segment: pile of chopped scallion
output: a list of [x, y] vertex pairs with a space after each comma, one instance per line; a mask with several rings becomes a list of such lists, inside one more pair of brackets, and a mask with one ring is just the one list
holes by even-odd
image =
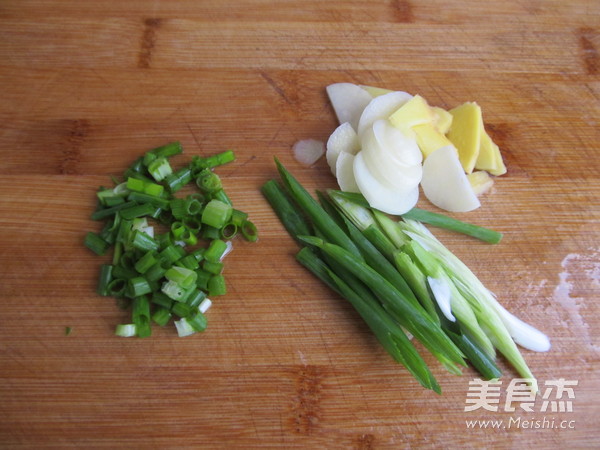
[[[177, 333], [181, 337], [204, 331], [207, 326], [205, 313], [212, 303], [210, 298], [226, 294], [223, 257], [232, 249], [232, 239], [240, 233], [247, 241], [255, 242], [258, 236], [256, 227], [248, 218], [248, 214], [233, 207], [230, 199], [224, 191], [220, 177], [212, 170], [216, 167], [234, 161], [236, 155], [230, 150], [207, 157], [194, 156], [189, 164], [177, 170], [171, 166], [170, 157], [184, 152], [179, 141], [149, 151], [135, 161], [124, 173], [122, 182], [116, 182], [113, 188], [101, 188], [97, 191], [98, 205], [91, 219], [106, 222], [99, 233], [88, 232], [85, 238], [85, 245], [98, 255], [104, 255], [110, 248], [114, 249], [111, 263], [102, 264], [97, 289], [99, 295], [116, 297], [119, 305], [132, 310], [131, 323], [116, 325], [115, 335], [126, 337], [146, 337], [151, 335], [151, 322], [164, 327], [174, 316]], [[178, 196], [174, 195], [188, 184], [195, 184], [194, 192]]]
[[351, 303], [388, 353], [398, 362], [404, 365], [420, 384], [440, 394], [441, 388], [411, 340], [411, 334], [451, 373], [459, 374], [468, 361], [486, 379], [497, 378], [502, 374], [495, 362], [497, 350], [501, 352], [523, 378], [527, 379], [532, 390], [537, 391], [537, 383], [515, 343], [535, 351], [547, 351], [550, 347], [549, 341], [544, 334], [513, 316], [503, 308], [470, 270], [429, 232], [423, 222], [470, 235], [491, 243], [498, 243], [503, 235], [494, 231], [423, 210], [413, 209], [397, 220], [370, 207], [362, 195], [333, 190], [317, 193], [320, 201], [315, 200], [280, 162], [276, 160], [282, 183], [272, 179], [263, 185], [262, 192], [289, 233], [301, 247], [296, 259], [318, 278]]

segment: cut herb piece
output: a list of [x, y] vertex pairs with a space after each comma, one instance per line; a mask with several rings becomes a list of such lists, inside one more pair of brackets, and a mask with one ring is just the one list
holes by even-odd
[[[231, 200], [224, 191], [221, 180], [211, 169], [236, 159], [232, 150], [205, 157], [194, 157], [188, 165], [173, 170], [169, 158], [184, 151], [178, 141], [146, 152], [126, 169], [123, 175], [125, 182], [116, 182], [113, 189], [102, 187], [97, 192], [98, 206], [92, 215], [93, 220], [106, 220], [100, 233], [87, 232], [83, 243], [96, 254], [102, 255], [114, 247], [111, 263], [102, 264], [96, 290], [99, 295], [116, 297], [121, 308], [132, 308], [132, 323], [117, 325], [115, 335], [145, 337], [151, 335], [151, 321], [162, 327], [169, 322], [173, 314], [182, 317], [176, 323], [179, 335], [191, 334], [206, 329], [206, 318], [202, 315], [212, 303], [206, 297], [208, 293], [215, 297], [226, 293], [222, 259], [231, 249], [231, 241], [236, 235], [239, 227], [247, 241], [257, 241], [257, 227], [248, 220], [248, 214], [233, 208]], [[174, 194], [196, 177], [203, 180], [204, 193], [196, 192], [181, 198]], [[188, 249], [197, 244], [199, 239], [204, 239], [203, 248]], [[155, 225], [167, 230], [155, 235]]]

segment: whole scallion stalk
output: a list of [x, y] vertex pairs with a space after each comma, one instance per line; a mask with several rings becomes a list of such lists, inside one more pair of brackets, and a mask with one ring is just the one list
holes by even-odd
[[367, 299], [356, 292], [341, 278], [337, 276], [329, 266], [312, 251], [305, 247], [297, 253], [296, 258], [299, 262], [328, 286], [350, 302], [366, 323], [382, 345], [395, 360], [404, 365], [421, 385], [436, 392], [441, 393], [440, 387], [424, 361], [414, 347], [404, 332], [389, 314], [377, 301]]
[[[547, 338], [538, 331], [521, 322], [505, 310], [465, 265], [448, 250], [420, 223], [409, 218], [415, 216], [428, 223], [476, 237], [490, 243], [498, 243], [502, 234], [441, 215], [417, 209], [406, 214], [399, 222], [370, 207], [362, 195], [333, 190], [327, 191], [327, 196], [319, 193], [320, 206], [287, 170], [276, 160], [285, 190], [272, 180], [263, 189], [267, 198], [292, 237], [310, 247], [301, 250], [296, 258], [321, 280], [352, 303], [389, 353], [398, 361], [406, 365], [396, 353], [401, 350], [375, 324], [383, 324], [382, 312], [397, 326], [401, 325], [413, 334], [452, 372], [459, 373], [458, 365], [464, 365], [465, 356], [486, 379], [496, 378], [502, 374], [494, 362], [496, 348], [506, 356], [522, 376], [532, 379], [532, 389], [537, 391], [537, 384], [515, 344], [515, 340], [541, 352], [550, 347]], [[424, 385], [435, 390], [423, 371], [410, 371]], [[399, 275], [412, 295], [407, 295], [392, 279]], [[390, 276], [389, 267], [381, 258], [390, 262], [398, 273]], [[374, 249], [378, 252], [376, 258], [370, 253]]]

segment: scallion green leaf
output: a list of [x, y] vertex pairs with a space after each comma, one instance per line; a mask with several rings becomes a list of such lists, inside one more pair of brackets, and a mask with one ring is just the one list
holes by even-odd
[[[182, 152], [181, 143], [175, 142], [149, 151], [134, 161], [123, 173], [124, 183], [113, 179], [115, 187], [111, 189], [100, 187], [96, 194], [98, 201], [97, 209], [92, 214], [92, 219], [106, 221], [99, 233], [88, 232], [83, 243], [97, 254], [102, 255], [113, 246], [112, 264], [101, 264], [96, 291], [99, 295], [116, 297], [118, 307], [132, 309], [132, 323], [117, 325], [115, 332], [118, 336], [151, 336], [151, 322], [164, 327], [174, 313], [182, 318], [175, 322], [180, 335], [192, 334], [206, 329], [206, 319], [203, 315], [211, 304], [206, 294], [223, 295], [225, 291], [222, 259], [231, 249], [231, 241], [244, 224], [251, 237], [257, 235], [255, 226], [249, 222], [246, 212], [233, 209], [231, 200], [224, 191], [220, 178], [212, 169], [235, 160], [231, 150], [207, 157], [194, 157], [188, 165], [174, 171], [169, 158]], [[193, 192], [181, 199], [174, 194], [195, 178], [204, 192]], [[199, 237], [209, 244], [193, 250], [189, 248], [198, 244]], [[155, 224], [168, 231], [155, 234]]]
[[207, 203], [202, 213], [202, 223], [213, 227], [218, 230], [224, 226], [230, 220], [232, 213], [232, 206], [222, 202], [222, 201], [214, 199]]

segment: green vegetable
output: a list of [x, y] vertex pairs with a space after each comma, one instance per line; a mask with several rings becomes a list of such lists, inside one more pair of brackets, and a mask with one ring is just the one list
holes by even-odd
[[438, 227], [443, 228], [471, 236], [491, 244], [496, 244], [500, 242], [503, 236], [502, 233], [483, 227], [461, 221], [442, 214], [431, 212], [418, 208], [414, 208], [401, 216], [405, 219], [409, 219], [432, 225]]
[[472, 310], [479, 324], [495, 347], [505, 356], [523, 378], [532, 379], [532, 390], [537, 391], [537, 383], [532, 373], [518, 349], [503, 321], [499, 313], [499, 304], [494, 297], [464, 263], [463, 263], [440, 242], [420, 223], [412, 220], [407, 220], [398, 224], [410, 238], [416, 241], [429, 252], [434, 255], [436, 259], [446, 272], [461, 295], [465, 299]]
[[382, 345], [395, 360], [404, 365], [423, 386], [441, 394], [441, 389], [425, 363], [403, 331], [385, 309], [376, 301], [360, 295], [350, 288], [348, 284], [334, 273], [332, 269], [312, 251], [305, 247], [297, 253], [296, 258], [299, 262], [331, 288], [350, 302], [370, 328]]
[[360, 258], [360, 252], [353, 242], [327, 213], [323, 209], [319, 204], [287, 170], [277, 159], [275, 161], [283, 183], [286, 187], [295, 202], [313, 223], [314, 227], [330, 241], [344, 248]]
[[116, 326], [115, 333], [116, 336], [125, 337], [132, 337], [137, 335], [137, 328], [135, 324], [120, 324]]
[[[460, 374], [460, 365], [466, 365], [465, 357], [487, 380], [502, 375], [494, 362], [496, 348], [511, 362], [524, 378], [534, 378], [510, 335], [540, 352], [549, 348], [549, 343], [543, 334], [521, 322], [501, 307], [494, 297], [465, 265], [439, 242], [421, 223], [409, 218], [418, 216], [422, 220], [494, 243], [500, 240], [502, 234], [453, 219], [415, 209], [404, 215], [399, 222], [370, 207], [362, 195], [328, 189], [327, 195], [318, 191], [320, 205], [276, 159], [284, 188], [275, 180], [268, 181], [261, 189], [288, 232], [303, 247], [295, 258], [327, 285], [351, 303], [392, 357], [406, 367], [422, 385], [439, 392], [439, 388], [423, 361], [404, 336], [404, 328], [411, 333], [452, 373]], [[535, 379], [531, 389], [537, 390]]]
[[[502, 233], [483, 227], [455, 219], [440, 213], [435, 213], [415, 207], [403, 214], [401, 218], [410, 219], [471, 236], [486, 242], [493, 244], [499, 243], [503, 237]], [[361, 206], [366, 209], [371, 209], [377, 215], [384, 215], [382, 212], [371, 208], [369, 204], [362, 194], [358, 193], [353, 193], [336, 190], [330, 190], [330, 195], [338, 199], [342, 199], [352, 204]]]
[[465, 365], [463, 355], [451, 340], [445, 335], [441, 329], [420, 306], [415, 306], [381, 275], [350, 252], [337, 245], [326, 242], [319, 238], [307, 236], [299, 237], [310, 245], [316, 246], [328, 255], [333, 258], [335, 262], [347, 270], [371, 289], [398, 323], [403, 326], [416, 337], [444, 364], [455, 364]]
[[312, 234], [312, 230], [296, 205], [294, 205], [288, 195], [276, 180], [270, 180], [261, 186], [261, 191], [273, 209], [290, 236], [297, 240], [299, 235], [307, 235]]
[[461, 350], [466, 355], [468, 359], [483, 377], [487, 380], [499, 378], [502, 374], [492, 358], [491, 358], [481, 349], [465, 334], [457, 334], [450, 331], [446, 330], [446, 334], [450, 337]]
[[204, 158], [196, 156], [193, 157], [191, 165], [194, 169], [198, 170], [205, 169], [209, 169], [235, 161], [235, 153], [231, 150], [226, 150], [226, 151], [213, 155]]
[[[111, 261], [102, 264], [96, 289], [99, 295], [116, 297], [118, 305], [131, 309], [132, 323], [117, 325], [115, 335], [145, 337], [151, 335], [151, 322], [164, 327], [174, 315], [181, 318], [175, 323], [179, 334], [187, 335], [205, 330], [207, 323], [203, 314], [211, 303], [206, 296], [218, 296], [226, 293], [222, 259], [231, 246], [230, 240], [236, 236], [238, 226], [248, 241], [256, 241], [258, 235], [255, 225], [248, 221], [248, 213], [234, 209], [229, 198], [223, 190], [221, 180], [212, 170], [235, 159], [231, 150], [207, 157], [194, 157], [190, 163], [174, 171], [168, 158], [183, 152], [180, 142], [175, 142], [149, 151], [132, 163], [124, 173], [124, 182], [115, 181], [113, 189], [101, 187], [97, 192], [98, 206], [92, 215], [92, 219], [106, 221], [100, 233], [88, 232], [83, 243], [97, 255], [104, 255], [110, 248], [114, 248]], [[210, 189], [177, 198], [176, 193], [195, 178], [207, 179]], [[161, 226], [166, 232], [155, 233], [155, 226]], [[200, 244], [199, 248], [188, 248]]]
[[212, 227], [219, 229], [225, 225], [230, 220], [232, 213], [232, 207], [229, 205], [219, 200], [212, 199], [205, 207], [202, 213], [201, 222]]
[[256, 225], [252, 222], [248, 220], [244, 220], [241, 226], [242, 234], [246, 240], [252, 242], [256, 242], [258, 239], [258, 231]]
[[87, 247], [91, 250], [98, 255], [103, 255], [111, 245], [105, 240], [97, 234], [89, 231], [86, 235], [84, 243], [86, 247]]

